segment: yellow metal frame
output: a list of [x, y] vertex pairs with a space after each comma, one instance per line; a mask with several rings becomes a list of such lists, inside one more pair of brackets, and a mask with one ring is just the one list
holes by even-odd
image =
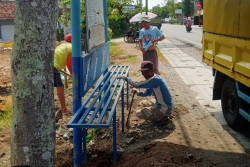
[[250, 4], [250, 0], [205, 0], [203, 1], [204, 11], [204, 24], [203, 29], [205, 32], [209, 32], [213, 33], [233, 36], [241, 38], [246, 38], [244, 39], [250, 38], [250, 21], [249, 23], [250, 17], [250, 12], [249, 8]]
[[246, 40], [232, 37], [215, 34], [208, 33], [204, 32], [203, 35], [203, 62], [207, 64], [217, 70], [238, 81], [249, 87], [250, 87], [250, 40]]
[[1, 45], [3, 48], [11, 47], [12, 49], [13, 45], [13, 42], [2, 42]]

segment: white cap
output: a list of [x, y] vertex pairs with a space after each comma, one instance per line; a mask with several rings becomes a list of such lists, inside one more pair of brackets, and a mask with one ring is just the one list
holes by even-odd
[[141, 24], [142, 22], [143, 21], [150, 22], [150, 21], [147, 15], [146, 15], [142, 16], [142, 17], [140, 21]]

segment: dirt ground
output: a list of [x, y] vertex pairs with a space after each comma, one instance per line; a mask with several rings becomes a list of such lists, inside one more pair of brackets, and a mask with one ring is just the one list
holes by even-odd
[[[117, 138], [118, 156], [118, 161], [117, 166], [157, 167], [174, 166], [249, 166], [250, 162], [250, 156], [236, 140], [226, 131], [221, 126], [208, 112], [203, 109], [195, 99], [195, 94], [183, 82], [167, 62], [160, 59], [160, 72], [167, 82], [172, 95], [174, 105], [173, 114], [174, 118], [166, 126], [158, 127], [152, 123], [139, 120], [135, 115], [135, 111], [145, 106], [151, 106], [154, 102], [154, 98], [150, 97], [144, 98], [136, 96], [133, 105], [130, 125], [131, 129], [126, 129], [124, 133], [121, 132], [121, 113], [120, 104], [118, 104], [117, 114], [118, 130]], [[112, 166], [112, 126], [109, 129], [103, 130], [94, 135], [93, 139], [88, 145], [88, 166]], [[73, 166], [73, 154], [72, 133], [71, 129], [66, 128], [66, 124], [70, 121], [71, 116], [65, 116], [57, 122], [56, 141], [56, 167], [69, 167]], [[141, 74], [137, 72], [140, 67], [142, 59], [141, 53], [134, 43], [127, 43], [121, 42], [117, 44], [117, 48], [122, 54], [118, 56], [111, 55], [111, 61], [117, 64], [131, 65], [130, 76], [136, 80], [143, 80]], [[0, 108], [0, 112], [5, 112], [10, 91], [10, 67], [9, 58], [10, 50], [0, 51], [0, 103], [4, 107]], [[10, 166], [10, 128], [4, 128], [0, 127], [0, 158], [1, 166]], [[66, 98], [67, 104], [72, 110], [72, 97], [71, 86], [66, 91]], [[59, 109], [59, 102], [55, 95], [55, 102], [56, 110]], [[70, 136], [64, 136], [66, 131]], [[125, 118], [128, 111], [126, 109], [125, 114]], [[129, 59], [133, 57], [133, 62]]]

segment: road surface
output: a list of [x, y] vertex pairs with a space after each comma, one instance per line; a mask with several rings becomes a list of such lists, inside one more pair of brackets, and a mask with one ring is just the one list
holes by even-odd
[[198, 27], [193, 27], [192, 33], [187, 33], [185, 30], [185, 26], [164, 24], [161, 29], [166, 38], [164, 41], [159, 42], [158, 46], [161, 52], [182, 79], [190, 88], [196, 95], [196, 99], [204, 109], [205, 109], [221, 124], [223, 128], [227, 130], [232, 136], [236, 138], [239, 142], [246, 150], [250, 150], [250, 139], [249, 132], [240, 133], [236, 132], [229, 127], [225, 121], [222, 113], [221, 108], [220, 100], [214, 101], [212, 100], [213, 84], [213, 80], [212, 71], [211, 67], [207, 66], [206, 64], [202, 63], [201, 56], [202, 51], [201, 50], [202, 46], [200, 42], [202, 38], [202, 28]]
[[186, 27], [183, 25], [177, 25], [163, 24], [161, 28], [161, 29], [164, 33], [165, 36], [171, 38], [173, 37], [179, 40], [190, 44], [191, 45], [196, 47], [200, 49], [202, 48], [202, 42], [201, 44], [202, 36], [202, 31], [203, 31], [202, 27], [194, 26], [192, 26], [192, 31], [189, 33], [186, 32]]

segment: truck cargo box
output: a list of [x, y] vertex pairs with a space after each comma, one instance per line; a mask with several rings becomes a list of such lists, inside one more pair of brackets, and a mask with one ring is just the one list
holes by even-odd
[[250, 0], [207, 0], [205, 1], [204, 2], [204, 31], [212, 33], [219, 34], [236, 37], [243, 38], [250, 38]]

